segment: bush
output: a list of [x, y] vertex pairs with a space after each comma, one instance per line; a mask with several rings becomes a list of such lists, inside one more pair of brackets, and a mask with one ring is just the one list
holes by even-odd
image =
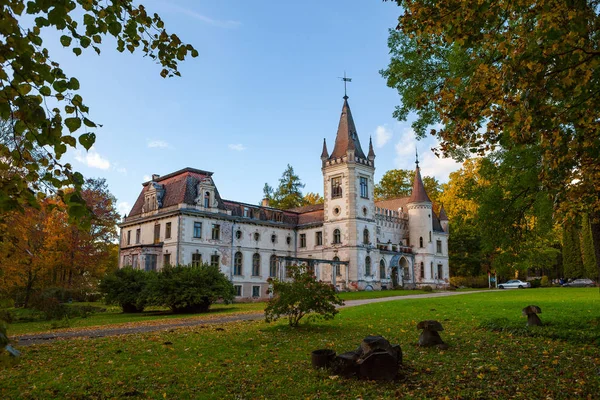
[[426, 285], [421, 288], [422, 291], [423, 289], [423, 291], [428, 293], [433, 292], [433, 288], [430, 286]]
[[541, 285], [541, 279], [536, 279], [538, 278], [531, 280], [530, 279], [531, 288], [539, 288]]
[[542, 276], [540, 284], [543, 287], [550, 287], [551, 285], [548, 276]]
[[470, 276], [464, 277], [454, 276], [450, 277], [450, 284], [453, 286], [460, 288], [460, 287], [477, 288], [489, 288], [488, 281], [488, 275], [483, 275], [475, 277]]
[[343, 305], [343, 301], [336, 295], [336, 290], [334, 286], [328, 283], [317, 281], [315, 276], [303, 266], [291, 266], [287, 268], [291, 280], [269, 280], [272, 285], [272, 289], [268, 290], [275, 296], [269, 301], [265, 311], [265, 318], [267, 322], [275, 321], [281, 316], [287, 316], [289, 325], [294, 327], [298, 326], [300, 320], [306, 315], [313, 313], [325, 319], [332, 319], [338, 312], [335, 305]]
[[101, 282], [99, 288], [101, 292], [105, 294], [104, 301], [108, 304], [120, 305], [125, 313], [129, 313], [142, 312], [147, 303], [147, 289], [149, 281], [153, 279], [153, 273], [135, 269], [131, 267], [125, 267], [115, 271], [104, 278]]
[[151, 303], [155, 305], [163, 305], [169, 307], [173, 312], [180, 313], [207, 312], [211, 304], [220, 299], [228, 303], [234, 299], [235, 289], [227, 277], [219, 270], [218, 266], [205, 264], [198, 266], [165, 266], [149, 286], [149, 298]]

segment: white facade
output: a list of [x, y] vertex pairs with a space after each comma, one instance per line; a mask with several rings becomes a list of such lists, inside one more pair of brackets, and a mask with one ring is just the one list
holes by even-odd
[[249, 298], [266, 297], [269, 277], [285, 277], [285, 263], [298, 262], [312, 265], [318, 278], [333, 283], [342, 290], [376, 290], [401, 286], [446, 286], [449, 281], [448, 250], [448, 222], [443, 209], [437, 217], [424, 190], [417, 165], [412, 197], [374, 202], [374, 153], [371, 143], [368, 156], [361, 149], [349, 106], [345, 97], [334, 149], [330, 156], [324, 144], [321, 160], [324, 189], [324, 204], [289, 210], [280, 210], [221, 199], [210, 172], [187, 168], [162, 177], [154, 175], [152, 181], [143, 184], [143, 189], [131, 212], [120, 225], [120, 266], [131, 265], [137, 268], [159, 270], [167, 263], [184, 265], [205, 262], [216, 264], [233, 282], [240, 297]]

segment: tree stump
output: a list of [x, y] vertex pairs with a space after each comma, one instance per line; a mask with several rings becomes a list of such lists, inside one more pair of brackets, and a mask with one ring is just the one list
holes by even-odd
[[419, 346], [428, 347], [439, 345], [445, 345], [445, 344], [438, 332], [444, 330], [442, 326], [438, 321], [432, 320], [427, 320], [418, 322], [417, 329], [423, 329], [419, 337]]

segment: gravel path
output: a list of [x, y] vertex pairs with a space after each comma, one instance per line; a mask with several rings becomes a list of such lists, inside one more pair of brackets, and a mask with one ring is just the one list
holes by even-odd
[[[56, 340], [62, 340], [76, 338], [87, 338], [91, 339], [112, 336], [171, 330], [176, 328], [243, 321], [248, 321], [261, 320], [265, 317], [262, 311], [260, 312], [234, 315], [214, 318], [199, 319], [193, 319], [177, 322], [170, 322], [166, 320], [148, 325], [93, 329], [86, 329], [49, 333], [29, 334], [11, 338], [20, 346], [25, 346], [50, 342]], [[426, 294], [411, 295], [371, 299], [353, 300], [345, 301], [345, 305], [339, 308], [344, 308], [374, 303], [414, 299], [444, 297], [477, 293], [484, 293], [481, 291], [472, 291], [468, 292], [441, 292]]]

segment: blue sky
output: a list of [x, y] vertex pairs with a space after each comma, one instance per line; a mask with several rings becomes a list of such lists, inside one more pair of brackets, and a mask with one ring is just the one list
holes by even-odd
[[[378, 71], [386, 67], [389, 60], [387, 45], [388, 29], [396, 26], [400, 9], [392, 2], [370, 1], [239, 1], [143, 0], [146, 9], [161, 15], [168, 30], [198, 48], [199, 57], [187, 60], [180, 65], [181, 78], [162, 79], [159, 75], [160, 67], [140, 54], [120, 54], [114, 48], [114, 40], [105, 40], [100, 57], [90, 50], [78, 58], [58, 44], [58, 35], [50, 35], [44, 43], [68, 75], [77, 76], [81, 85], [81, 93], [94, 121], [104, 125], [97, 132], [97, 141], [91, 151], [70, 150], [64, 158], [87, 177], [105, 177], [112, 193], [117, 197], [120, 211], [127, 213], [141, 190], [141, 183], [153, 173], [163, 175], [188, 166], [211, 171], [222, 198], [252, 203], [259, 203], [265, 181], [275, 187], [287, 164], [291, 164], [306, 186], [303, 191], [323, 193], [320, 157], [323, 137], [332, 151], [342, 105], [343, 84], [338, 78], [345, 73], [353, 79], [348, 88], [349, 101], [363, 148], [367, 149], [369, 136], [373, 137], [376, 155], [376, 180], [392, 168], [414, 168], [415, 141], [409, 123], [400, 123], [391, 116], [400, 99], [395, 90], [388, 88]], [[451, 160], [437, 159], [429, 150], [436, 142], [431, 138], [418, 143], [424, 173], [445, 182], [449, 173], [460, 167]]]

